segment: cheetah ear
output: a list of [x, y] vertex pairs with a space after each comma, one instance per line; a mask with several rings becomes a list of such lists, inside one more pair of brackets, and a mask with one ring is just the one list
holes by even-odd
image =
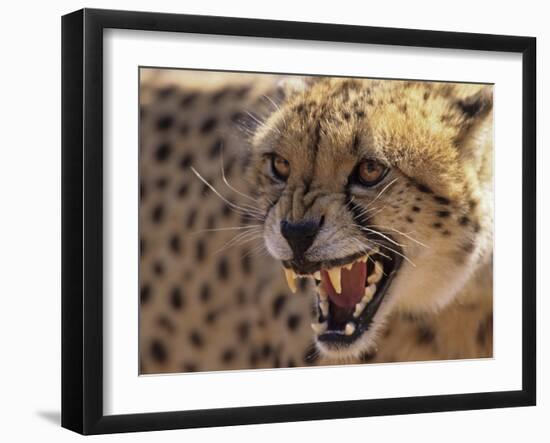
[[493, 95], [491, 86], [486, 86], [476, 93], [468, 97], [460, 99], [455, 102], [455, 106], [461, 111], [464, 116], [466, 123], [482, 119], [492, 111], [493, 105]]
[[481, 146], [485, 143], [491, 140], [492, 127], [489, 118], [493, 108], [493, 95], [492, 86], [486, 86], [474, 94], [464, 98], [456, 99], [454, 105], [459, 111], [461, 116], [457, 135], [455, 141], [463, 157], [477, 159], [481, 154]]
[[285, 77], [280, 80], [277, 85], [277, 92], [280, 97], [284, 98], [288, 98], [294, 95], [302, 92], [308, 89], [315, 82], [315, 78], [311, 77], [303, 76], [288, 76], [290, 77]]

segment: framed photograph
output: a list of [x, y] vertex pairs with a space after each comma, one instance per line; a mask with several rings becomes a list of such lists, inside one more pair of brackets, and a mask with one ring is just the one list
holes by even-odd
[[62, 18], [62, 252], [62, 426], [80, 433], [92, 434], [535, 405], [536, 398], [536, 275], [535, 38], [200, 16], [83, 9]]

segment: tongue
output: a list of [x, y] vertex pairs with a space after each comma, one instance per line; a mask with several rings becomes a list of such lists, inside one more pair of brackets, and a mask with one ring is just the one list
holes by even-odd
[[324, 270], [321, 271], [321, 284], [331, 301], [337, 306], [345, 308], [352, 308], [360, 301], [364, 294], [365, 284], [367, 277], [367, 267], [366, 263], [356, 261], [350, 271], [341, 267], [341, 281], [342, 291], [339, 295], [335, 290], [330, 280], [328, 273]]

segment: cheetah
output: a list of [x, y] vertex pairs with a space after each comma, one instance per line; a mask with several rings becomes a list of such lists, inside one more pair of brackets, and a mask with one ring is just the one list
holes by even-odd
[[287, 367], [350, 363], [379, 363], [492, 357], [492, 86], [412, 81], [309, 77], [142, 68], [140, 75], [140, 370], [142, 374]]

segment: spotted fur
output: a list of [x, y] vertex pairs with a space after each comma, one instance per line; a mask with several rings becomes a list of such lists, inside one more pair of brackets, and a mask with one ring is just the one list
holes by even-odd
[[[384, 362], [492, 356], [492, 286], [491, 270], [492, 220], [490, 114], [488, 91], [478, 86], [382, 81], [291, 79], [282, 91], [280, 77], [146, 69], [141, 71], [140, 108], [140, 364], [142, 373], [184, 372], [252, 368], [303, 366], [339, 362]], [[405, 291], [376, 330], [376, 341], [345, 355], [326, 355], [315, 346], [310, 324], [315, 318], [312, 281], [301, 279], [298, 294], [290, 295], [271, 244], [263, 245], [270, 222], [257, 219], [258, 213], [249, 209], [252, 205], [267, 214], [272, 203], [277, 201], [280, 213], [292, 211], [296, 218], [320, 208], [337, 218], [346, 199], [329, 173], [321, 181], [315, 196], [315, 180], [295, 194], [293, 204], [268, 180], [262, 155], [274, 147], [302, 152], [291, 165], [309, 175], [314, 163], [328, 171], [350, 168], [365, 149], [393, 146], [393, 150], [382, 150], [387, 162], [395, 167], [399, 180], [384, 193], [384, 206], [376, 223], [388, 223], [401, 232], [415, 231], [415, 238], [434, 244], [439, 256], [431, 256], [405, 238], [398, 239], [423, 273], [433, 272], [436, 280], [449, 280], [453, 270], [464, 275], [451, 291]], [[228, 200], [222, 200], [192, 172], [192, 167]], [[240, 231], [226, 228], [258, 225], [258, 229], [238, 238]], [[335, 158], [344, 146], [352, 155]], [[412, 270], [407, 270], [401, 287], [406, 288], [405, 277], [412, 281]], [[221, 158], [226, 177], [231, 189], [221, 175]], [[335, 192], [326, 192], [328, 182]]]

